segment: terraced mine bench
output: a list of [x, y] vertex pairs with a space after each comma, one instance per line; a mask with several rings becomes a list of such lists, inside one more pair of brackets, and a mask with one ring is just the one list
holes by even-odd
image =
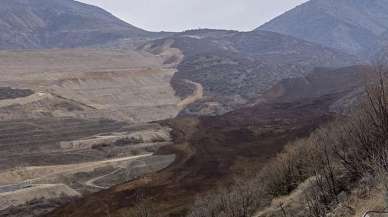
[[32, 187], [32, 185], [31, 181], [27, 181], [29, 180], [19, 183], [13, 184], [8, 185], [0, 186], [0, 193], [3, 193], [10, 192], [31, 187]]

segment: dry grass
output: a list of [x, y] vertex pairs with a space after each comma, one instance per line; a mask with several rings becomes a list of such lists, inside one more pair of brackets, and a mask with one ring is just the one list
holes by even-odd
[[[199, 199], [199, 205], [194, 207], [191, 216], [197, 217], [226, 216], [252, 216], [252, 214], [237, 214], [232, 210], [250, 211], [253, 206], [262, 207], [257, 216], [294, 216], [325, 217], [329, 215], [334, 216], [351, 216], [362, 213], [367, 209], [381, 209], [385, 206], [382, 197], [388, 186], [382, 184], [387, 183], [386, 175], [388, 171], [388, 150], [386, 145], [388, 141], [388, 98], [385, 94], [386, 90], [384, 79], [380, 80], [368, 89], [367, 96], [360, 108], [343, 120], [339, 120], [317, 130], [310, 137], [298, 141], [289, 145], [271, 161], [266, 166], [256, 177], [250, 180], [245, 180], [245, 183], [256, 183], [252, 185], [248, 184], [243, 188], [253, 192], [254, 196], [246, 196], [234, 197], [234, 190], [227, 189], [206, 199]], [[253, 202], [245, 209], [240, 203], [252, 197], [257, 201]], [[224, 198], [233, 198], [233, 203], [223, 204]], [[266, 200], [273, 200], [269, 207], [262, 206]], [[364, 177], [372, 177], [369, 182], [362, 184]], [[368, 196], [362, 196], [356, 192], [364, 190]], [[383, 191], [372, 190], [377, 188]]]

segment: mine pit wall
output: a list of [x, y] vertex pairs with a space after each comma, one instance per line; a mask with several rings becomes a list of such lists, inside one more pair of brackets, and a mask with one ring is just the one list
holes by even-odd
[[151, 131], [142, 131], [128, 134], [124, 133], [117, 133], [110, 135], [101, 136], [97, 136], [92, 138], [85, 139], [72, 141], [68, 141], [60, 142], [60, 148], [67, 151], [72, 150], [80, 150], [91, 149], [99, 145], [103, 145], [112, 146], [116, 143], [121, 142], [125, 145], [131, 145], [148, 143], [152, 143], [171, 142], [170, 131], [172, 130], [164, 128], [159, 130]]
[[[130, 144], [125, 144], [130, 150], [134, 149], [144, 153], [148, 151], [152, 152], [162, 146], [171, 144], [170, 129], [163, 128], [149, 129], [131, 133], [117, 133], [122, 131], [121, 125], [114, 123], [108, 126], [102, 123], [93, 125], [96, 129], [90, 129], [86, 122], [104, 119], [123, 121], [129, 124], [149, 122], [176, 117], [181, 109], [178, 105], [180, 101], [170, 84], [171, 79], [176, 71], [176, 61], [181, 61], [179, 50], [170, 50], [167, 46], [158, 58], [163, 59], [163, 66], [156, 63], [150, 68], [141, 66], [138, 70], [125, 68], [102, 71], [90, 69], [78, 68], [62, 71], [60, 65], [54, 64], [51, 69], [40, 68], [44, 63], [34, 65], [39, 68], [31, 71], [29, 67], [17, 69], [17, 73], [13, 74], [7, 69], [8, 73], [0, 83], [12, 83], [14, 87], [27, 88], [33, 90], [30, 94], [26, 92], [20, 95], [0, 100], [0, 127], [4, 122], [4, 130], [12, 134], [6, 122], [13, 123], [21, 120], [20, 127], [11, 125], [17, 133], [23, 128], [27, 128], [18, 147], [25, 150], [26, 145], [39, 151], [56, 152], [96, 153], [92, 150], [82, 151], [106, 143], [113, 146], [121, 140], [129, 140]], [[134, 161], [110, 163], [81, 168], [73, 168], [66, 171], [66, 164], [62, 175], [49, 175], [40, 179], [32, 179], [33, 183], [23, 181], [36, 175], [40, 177], [51, 169], [56, 172], [60, 172], [58, 167], [45, 168], [40, 172], [39, 166], [31, 171], [24, 168], [20, 168], [21, 175], [4, 177], [3, 184], [17, 183], [0, 187], [0, 217], [2, 210], [12, 206], [19, 206], [39, 198], [61, 200], [62, 197], [79, 197], [78, 188], [72, 185], [64, 179], [76, 179], [78, 173], [87, 174], [92, 177], [100, 167], [119, 167], [124, 170], [133, 170], [131, 176], [135, 178], [142, 175], [160, 170], [170, 165], [175, 159], [175, 155], [159, 156], [160, 155]], [[65, 127], [66, 124], [58, 122], [58, 126], [51, 127], [52, 120], [66, 118], [81, 120], [80, 126]], [[1, 150], [20, 142], [13, 139], [0, 138], [10, 143], [0, 145], [0, 155], [5, 156], [6, 162], [10, 154]], [[116, 177], [107, 177], [98, 181], [106, 187], [110, 187], [108, 183]], [[28, 151], [22, 153], [17, 150], [14, 154], [26, 154], [26, 158], [39, 156], [30, 155]], [[10, 64], [2, 64], [0, 59], [0, 70]], [[62, 134], [66, 134], [67, 140], [62, 138]], [[28, 137], [33, 140], [27, 144]], [[126, 156], [133, 153], [125, 152]], [[44, 57], [38, 61], [45, 61]], [[105, 129], [98, 129], [100, 125]], [[39, 137], [35, 137], [38, 130]], [[57, 54], [56, 58], [62, 54]], [[36, 170], [37, 174], [32, 173]], [[8, 181], [13, 179], [17, 181]]]
[[20, 189], [10, 193], [0, 193], [0, 211], [12, 207], [14, 207], [25, 204], [26, 201], [32, 201], [38, 199], [50, 200], [51, 199], [72, 198], [82, 196], [78, 192], [72, 189], [65, 185], [61, 184], [47, 184], [45, 185], [37, 185], [27, 188]]
[[31, 187], [31, 183], [27, 181], [24, 182], [15, 184], [14, 184], [2, 186], [0, 186], [0, 194], [4, 193], [11, 192], [26, 188]]
[[106, 49], [46, 50], [35, 52], [31, 51], [21, 52], [0, 52], [5, 59], [0, 59], [0, 69], [3, 79], [0, 83], [0, 87], [6, 84], [12, 87], [32, 89], [37, 95], [2, 102], [0, 88], [0, 120], [57, 117], [69, 117], [90, 119], [101, 118], [140, 123], [162, 120], [176, 117], [181, 110], [177, 105], [180, 101], [170, 83], [172, 78], [176, 72], [176, 67], [184, 56], [178, 49], [172, 48], [167, 44], [156, 54], [143, 50], [124, 52]]

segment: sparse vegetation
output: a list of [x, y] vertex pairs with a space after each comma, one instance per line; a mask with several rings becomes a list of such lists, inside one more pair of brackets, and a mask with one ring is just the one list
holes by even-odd
[[[381, 77], [377, 82], [367, 88], [367, 94], [360, 108], [347, 117], [339, 119], [317, 130], [308, 138], [299, 140], [287, 146], [284, 151], [271, 161], [258, 174], [254, 179], [240, 181], [233, 187], [219, 191], [197, 200], [196, 204], [191, 212], [190, 217], [211, 217], [216, 216], [239, 217], [252, 216], [259, 209], [269, 205], [271, 200], [277, 197], [290, 194], [302, 183], [309, 179], [313, 178], [311, 187], [304, 189], [305, 201], [300, 201], [304, 210], [302, 216], [323, 217], [330, 213], [335, 216], [335, 209], [344, 201], [343, 197], [353, 190], [360, 187], [375, 188], [382, 186], [387, 190], [388, 158], [388, 99], [386, 93], [387, 89], [383, 75], [384, 71], [378, 70]], [[282, 206], [278, 216], [287, 216], [285, 209]], [[349, 211], [358, 208], [349, 206]], [[365, 178], [371, 179], [365, 184]]]
[[[388, 49], [388, 0], [363, 1], [359, 0], [310, 0], [252, 31], [200, 29], [193, 29], [181, 32], [150, 32], [129, 24], [102, 8], [71, 0], [2, 0], [0, 11], [0, 216], [15, 217], [43, 216], [58, 217], [357, 217], [369, 210], [388, 210], [388, 88], [385, 83], [388, 59], [383, 54], [374, 68], [369, 57]], [[178, 8], [178, 15], [196, 17], [199, 11], [201, 25], [208, 25], [201, 7], [223, 11], [246, 12], [247, 2], [229, 7], [223, 4], [214, 5], [201, 2], [199, 6]], [[375, 69], [379, 77], [363, 91], [364, 79]], [[157, 14], [143, 6], [150, 18], [170, 14], [170, 10], [159, 10]], [[234, 16], [221, 13], [214, 22], [225, 22]], [[238, 28], [238, 20], [226, 26]], [[163, 4], [172, 8], [177, 5]]]
[[262, 201], [260, 197], [263, 193], [260, 183], [255, 179], [249, 180], [251, 181], [240, 180], [233, 186], [224, 191], [215, 192], [207, 195], [198, 200], [194, 207], [193, 211], [187, 216], [192, 217], [214, 217], [218, 216], [227, 217], [249, 217], [253, 215], [256, 211], [256, 207], [258, 207]]
[[143, 194], [139, 192], [137, 194], [136, 192], [135, 199], [134, 204], [135, 204], [130, 210], [126, 212], [121, 214], [122, 217], [160, 217], [160, 216], [155, 210], [151, 204], [150, 202], [145, 202], [144, 200], [145, 198]]

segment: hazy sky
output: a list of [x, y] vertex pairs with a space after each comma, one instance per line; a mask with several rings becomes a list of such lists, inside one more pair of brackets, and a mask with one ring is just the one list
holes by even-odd
[[229, 29], [247, 31], [255, 28], [276, 16], [308, 0], [79, 0], [82, 2], [100, 6], [122, 19], [134, 25], [147, 30], [156, 31], [179, 31], [196, 28], [208, 28]]

